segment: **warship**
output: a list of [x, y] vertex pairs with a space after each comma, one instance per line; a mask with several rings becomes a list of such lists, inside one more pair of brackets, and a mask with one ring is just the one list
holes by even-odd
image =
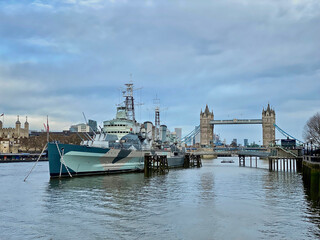
[[177, 139], [167, 139], [166, 134], [167, 128], [164, 124], [160, 126], [159, 108], [155, 108], [155, 126], [150, 120], [142, 124], [137, 122], [135, 118], [133, 90], [134, 92], [134, 88], [132, 83], [128, 83], [125, 90], [122, 92], [124, 99], [123, 103], [118, 105], [115, 119], [104, 121], [99, 133], [94, 133], [92, 137], [88, 134], [85, 135], [87, 139], [82, 139], [80, 145], [64, 144], [57, 142], [52, 142], [48, 143], [48, 156], [50, 177], [56, 177], [89, 175], [119, 173], [132, 172], [140, 172], [144, 170], [144, 161], [145, 155], [166, 155], [169, 168], [178, 167], [182, 167], [184, 162], [184, 151], [178, 144]]

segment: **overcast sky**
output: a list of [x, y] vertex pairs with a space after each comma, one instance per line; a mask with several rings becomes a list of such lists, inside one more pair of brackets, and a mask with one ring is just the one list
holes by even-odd
[[[162, 112], [161, 121], [172, 130], [176, 127], [182, 127], [184, 135], [198, 125], [200, 110], [208, 104], [217, 119], [250, 118], [261, 118], [262, 109], [269, 103], [276, 110], [276, 122], [282, 129], [301, 139], [303, 128], [307, 119], [320, 110], [320, 0], [264, 0], [182, 1], [168, 0], [148, 1], [52, 0], [44, 1], [18, 0], [0, 2], [0, 112], [5, 114], [4, 127], [13, 127], [17, 116], [28, 117], [31, 129], [41, 130], [48, 114], [51, 130], [68, 129], [71, 124], [83, 122], [82, 112], [99, 123], [114, 117], [119, 97], [119, 88], [131, 78], [137, 88], [143, 87], [135, 93], [137, 101], [144, 103], [136, 114], [139, 121], [154, 120], [152, 104], [156, 94], [161, 101]], [[214, 131], [229, 142], [236, 137], [241, 143], [243, 138], [258, 142], [262, 139], [262, 126], [232, 126], [216, 126]], [[277, 138], [283, 137], [277, 133]]]

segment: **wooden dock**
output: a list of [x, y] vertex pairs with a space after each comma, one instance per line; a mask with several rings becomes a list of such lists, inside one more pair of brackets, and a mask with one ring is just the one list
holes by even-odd
[[302, 157], [300, 158], [274, 158], [270, 157], [269, 160], [269, 170], [272, 171], [282, 171], [293, 172], [300, 171], [300, 170], [302, 166]]
[[[258, 156], [254, 156], [250, 155], [249, 156], [241, 154], [239, 154], [239, 166], [241, 167], [245, 167], [246, 165], [246, 157], [249, 157], [250, 163], [250, 167], [254, 167], [257, 168], [258, 158]], [[255, 163], [255, 166], [253, 166], [253, 163]]]
[[169, 169], [167, 157], [166, 155], [154, 155], [146, 154], [144, 158], [144, 171], [146, 175], [147, 175], [151, 173], [161, 173], [163, 174], [169, 171]]
[[268, 157], [269, 163], [269, 170], [272, 171], [300, 172], [302, 169], [302, 163], [303, 157], [301, 153], [300, 149], [288, 149], [278, 146], [271, 148], [270, 156]]
[[200, 155], [189, 153], [188, 152], [185, 156], [184, 163], [184, 168], [197, 167], [202, 167], [201, 155]]
[[[144, 158], [144, 172], [146, 176], [147, 176], [151, 175], [155, 173], [164, 174], [169, 172], [168, 160], [166, 155], [156, 155], [146, 154]], [[193, 154], [187, 153], [184, 158], [184, 163], [182, 167], [186, 168], [197, 167], [202, 167], [202, 164], [201, 157], [202, 156]]]

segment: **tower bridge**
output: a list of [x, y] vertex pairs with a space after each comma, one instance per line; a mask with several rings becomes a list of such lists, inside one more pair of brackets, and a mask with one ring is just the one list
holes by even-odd
[[[210, 111], [207, 104], [204, 113], [201, 109], [200, 118], [200, 126], [198, 126], [181, 140], [183, 142], [188, 142], [198, 134], [200, 133], [200, 139], [201, 149], [192, 149], [191, 151], [193, 155], [198, 155], [203, 156], [207, 155], [212, 156], [218, 156], [223, 154], [230, 155], [238, 155], [239, 159], [239, 166], [246, 166], [246, 157], [250, 157], [250, 167], [252, 167], [252, 158], [255, 158], [256, 166], [257, 168], [257, 159], [260, 158], [268, 159], [269, 163], [269, 171], [278, 170], [288, 171], [301, 169], [302, 163], [302, 147], [298, 146], [286, 148], [285, 146], [279, 146], [275, 145], [275, 131], [276, 129], [287, 138], [291, 138], [300, 143], [303, 143], [286, 132], [276, 125], [276, 117], [275, 112], [268, 103], [267, 108], [262, 110], [262, 119], [238, 119], [216, 120], [215, 121], [213, 111]], [[230, 125], [232, 124], [258, 124], [262, 125], [263, 146], [256, 149], [246, 148], [213, 148], [214, 125]]]
[[200, 113], [200, 145], [204, 147], [204, 146], [208, 146], [212, 145], [214, 125], [219, 125], [242, 124], [262, 124], [263, 146], [269, 146], [270, 144], [275, 142], [275, 112], [268, 103], [267, 110], [263, 109], [262, 114], [262, 119], [242, 119], [220, 120], [214, 120], [214, 116], [213, 111], [210, 112], [207, 104], [205, 110], [206, 111]]
[[205, 111], [200, 113], [200, 125], [196, 126], [195, 129], [181, 139], [182, 142], [189, 143], [200, 133], [200, 141], [201, 147], [209, 147], [213, 145], [214, 125], [249, 124], [258, 124], [262, 125], [263, 146], [268, 148], [271, 144], [275, 144], [275, 130], [278, 130], [282, 135], [286, 137], [294, 140], [301, 145], [303, 142], [299, 140], [292, 136], [276, 125], [275, 112], [268, 103], [267, 108], [262, 111], [262, 119], [235, 119], [219, 120], [215, 120], [214, 117], [213, 111], [209, 111], [208, 105], [206, 106]]

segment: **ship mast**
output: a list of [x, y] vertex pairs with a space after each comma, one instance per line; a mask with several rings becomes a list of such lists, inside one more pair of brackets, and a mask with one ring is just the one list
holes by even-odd
[[[125, 84], [126, 88], [126, 89], [122, 91], [123, 97], [125, 98], [124, 103], [125, 106], [124, 107], [126, 111], [126, 116], [128, 120], [133, 120], [131, 121], [136, 122], [135, 115], [135, 106], [134, 101], [133, 92], [137, 90], [139, 90], [142, 88], [134, 88], [132, 80], [130, 80], [130, 82]], [[135, 105], [144, 105], [141, 103], [139, 103]]]
[[134, 123], [135, 121], [135, 112], [134, 105], [133, 88], [133, 83], [127, 83], [126, 86], [126, 91], [123, 91], [123, 95], [125, 98], [125, 105], [127, 117], [127, 119], [132, 120]]
[[160, 100], [161, 99], [157, 98], [157, 94], [155, 99], [153, 99], [153, 103], [155, 106], [155, 139], [157, 140], [159, 139], [160, 129]]
[[155, 106], [155, 127], [158, 128], [160, 127], [160, 99], [157, 98], [157, 94], [155, 99], [153, 99], [153, 102]]

